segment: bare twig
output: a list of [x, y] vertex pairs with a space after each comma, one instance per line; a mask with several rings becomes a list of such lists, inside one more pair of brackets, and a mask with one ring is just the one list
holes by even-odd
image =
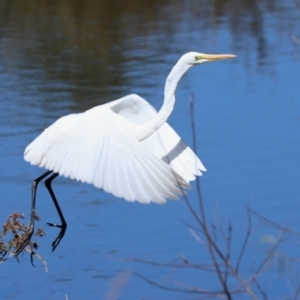
[[[211, 264], [200, 264], [190, 263], [188, 260], [184, 259], [181, 256], [169, 263], [159, 263], [155, 261], [151, 261], [145, 260], [138, 258], [134, 258], [131, 260], [138, 262], [150, 265], [163, 267], [174, 268], [186, 268], [199, 269], [210, 272], [214, 272], [214, 269]], [[176, 263], [179, 259], [183, 260], [181, 264]]]
[[266, 264], [273, 255], [275, 251], [278, 247], [281, 242], [282, 241], [285, 234], [285, 232], [282, 232], [276, 242], [271, 249], [268, 254], [261, 263], [254, 274], [251, 277], [252, 282], [255, 279], [260, 275], [264, 268]]
[[245, 252], [246, 247], [249, 240], [250, 235], [251, 231], [251, 216], [249, 210], [247, 210], [247, 218], [248, 224], [246, 233], [245, 238], [243, 243], [242, 248], [239, 255], [235, 269], [238, 274], [239, 269], [243, 256]]
[[[15, 252], [20, 246], [23, 242], [25, 237], [27, 236], [28, 231], [28, 227], [20, 221], [25, 218], [23, 213], [17, 212], [13, 212], [6, 221], [3, 225], [3, 229], [0, 233], [0, 263], [6, 260], [9, 254], [9, 257], [14, 257], [19, 261], [18, 257], [15, 257]], [[33, 257], [35, 257], [41, 261], [45, 265], [46, 273], [48, 269], [46, 261], [38, 254], [32, 249], [38, 249], [38, 244], [35, 242], [30, 242], [25, 248], [24, 246], [23, 252], [26, 251], [30, 253], [30, 257], [32, 265], [34, 266], [33, 261]], [[36, 236], [43, 237], [46, 233], [39, 227], [36, 232]], [[8, 235], [12, 235], [14, 237], [6, 242], [2, 239]], [[35, 214], [34, 217], [37, 221], [41, 220], [39, 216]]]
[[296, 235], [300, 236], [300, 232], [292, 230], [288, 227], [284, 227], [271, 220], [267, 218], [255, 211], [248, 207], [246, 207], [248, 211], [255, 215], [265, 222], [273, 227], [290, 234]]
[[[288, 227], [284, 227], [247, 208], [247, 224], [246, 233], [235, 265], [232, 264], [232, 250], [233, 228], [231, 222], [228, 223], [227, 230], [224, 230], [222, 224], [219, 220], [215, 222], [213, 232], [208, 228], [204, 202], [202, 196], [199, 176], [196, 180], [197, 195], [199, 210], [195, 210], [186, 194], [182, 191], [183, 198], [191, 214], [195, 220], [197, 225], [192, 226], [182, 221], [189, 229], [194, 238], [202, 245], [206, 246], [207, 251], [210, 256], [211, 264], [196, 264], [191, 262], [182, 255], [169, 263], [160, 263], [153, 261], [138, 259], [134, 259], [135, 261], [148, 264], [154, 266], [178, 269], [186, 268], [197, 269], [206, 272], [213, 272], [216, 276], [220, 285], [220, 290], [214, 291], [186, 285], [180, 282], [174, 281], [168, 283], [174, 284], [172, 288], [164, 283], [156, 282], [139, 274], [136, 275], [150, 284], [166, 290], [192, 294], [197, 294], [197, 299], [223, 298], [230, 299], [236, 294], [246, 294], [254, 300], [262, 299], [267, 300], [267, 295], [258, 282], [258, 278], [263, 272], [267, 263], [268, 263], [287, 233], [300, 235], [300, 233], [289, 229]], [[274, 228], [280, 230], [281, 234], [273, 245], [267, 256], [261, 262], [254, 273], [245, 280], [239, 273], [250, 237], [252, 228], [252, 215], [255, 215]], [[190, 99], [191, 119], [191, 123], [193, 142], [193, 149], [197, 154], [197, 147], [196, 130], [194, 112], [194, 95], [192, 94]], [[214, 233], [221, 233], [222, 240], [215, 238]], [[295, 293], [295, 300], [300, 293], [300, 284]], [[234, 281], [238, 285], [234, 288], [229, 288]], [[174, 286], [180, 286], [180, 288]], [[225, 248], [223, 247], [224, 242]]]
[[174, 291], [182, 293], [191, 294], [199, 294], [210, 295], [215, 297], [224, 295], [222, 291], [211, 291], [194, 287], [190, 287], [185, 289], [183, 289], [168, 287], [162, 284], [156, 282], [145, 277], [138, 273], [135, 273], [135, 275], [147, 282], [160, 288], [165, 290]]
[[255, 277], [254, 282], [257, 288], [261, 294], [262, 295], [262, 299], [267, 300], [268, 300], [268, 298], [265, 292], [260, 285], [256, 278]]
[[227, 251], [226, 261], [229, 262], [226, 264], [225, 271], [225, 275], [224, 279], [227, 284], [229, 268], [230, 260], [231, 248], [232, 232], [232, 227], [230, 222], [229, 221], [228, 228], [228, 236], [226, 241]]

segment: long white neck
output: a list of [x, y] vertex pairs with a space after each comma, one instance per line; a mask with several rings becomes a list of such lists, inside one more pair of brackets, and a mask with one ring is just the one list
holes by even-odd
[[186, 64], [180, 59], [173, 68], [168, 76], [166, 80], [164, 92], [164, 101], [163, 105], [158, 113], [155, 118], [150, 121], [146, 124], [140, 125], [140, 129], [136, 133], [136, 138], [141, 141], [152, 135], [155, 132], [165, 123], [173, 110], [175, 102], [175, 92], [179, 81], [186, 71], [192, 67], [192, 65]]

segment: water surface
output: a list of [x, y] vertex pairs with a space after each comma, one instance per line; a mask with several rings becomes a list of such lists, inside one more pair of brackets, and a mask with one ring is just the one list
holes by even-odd
[[[81, 111], [131, 93], [138, 93], [157, 108], [161, 107], [165, 77], [182, 53], [190, 51], [238, 54], [238, 59], [200, 66], [189, 71], [179, 84], [176, 96], [177, 103], [169, 122], [188, 144], [192, 145], [189, 108], [190, 94], [194, 92], [198, 154], [208, 170], [200, 180], [210, 224], [219, 216], [226, 228], [227, 220], [232, 220], [235, 235], [233, 250], [239, 251], [246, 226], [245, 205], [252, 208], [283, 225], [288, 225], [296, 230], [299, 223], [300, 169], [300, 112], [299, 89], [300, 67], [300, 31], [298, 23], [300, 10], [296, 2], [268, 1], [222, 1], [211, 3], [204, 1], [137, 1], [124, 2], [102, 1], [10, 1], [0, 2], [0, 194], [2, 206], [0, 213], [2, 223], [12, 211], [30, 212], [30, 182], [41, 174], [42, 170], [23, 161], [23, 151], [27, 144], [60, 116]], [[217, 287], [215, 277], [189, 270], [173, 270], [154, 267], [126, 261], [133, 257], [169, 262], [180, 254], [196, 262], [208, 263], [205, 249], [198, 244], [180, 220], [195, 224], [183, 200], [161, 206], [133, 204], [117, 199], [90, 186], [59, 177], [53, 184], [68, 223], [68, 231], [59, 248], [52, 254], [50, 245], [56, 234], [56, 229], [44, 227], [46, 222], [58, 222], [55, 210], [49, 196], [42, 185], [39, 190], [37, 209], [47, 236], [40, 240], [39, 252], [48, 262], [49, 272], [45, 273], [42, 264], [36, 261], [34, 269], [25, 255], [19, 264], [11, 259], [0, 266], [2, 270], [0, 295], [2, 299], [65, 299], [65, 294], [71, 299], [114, 299], [110, 294], [119, 279], [123, 284], [120, 299], [182, 299], [193, 298], [186, 295], [164, 291], [148, 284], [135, 276], [134, 271], [159, 282], [170, 278], [203, 288]], [[245, 272], [250, 272], [263, 250], [257, 239], [272, 231], [256, 221], [250, 248], [243, 265]], [[268, 273], [262, 281], [270, 283], [269, 296], [292, 295], [284, 279], [275, 285], [273, 273]], [[298, 255], [291, 240], [280, 250], [287, 256]], [[197, 200], [194, 188], [188, 196], [194, 204]], [[290, 274], [290, 281], [294, 284], [294, 274]]]

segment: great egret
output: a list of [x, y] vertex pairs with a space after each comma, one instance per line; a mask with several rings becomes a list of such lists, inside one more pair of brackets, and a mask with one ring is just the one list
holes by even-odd
[[60, 175], [86, 183], [90, 183], [103, 190], [128, 201], [137, 201], [141, 203], [164, 203], [168, 199], [177, 199], [183, 188], [189, 187], [189, 182], [195, 179], [195, 175], [199, 176], [205, 168], [199, 159], [166, 122], [173, 109], [175, 101], [175, 91], [178, 83], [185, 72], [193, 66], [206, 62], [232, 58], [236, 56], [230, 54], [212, 55], [194, 52], [190, 52], [183, 55], [172, 69], [166, 80], [164, 92], [164, 103], [158, 113], [146, 100], [137, 95], [132, 94], [106, 104], [97, 106], [82, 113], [68, 115], [59, 119], [45, 130], [32, 142], [25, 148], [24, 159], [34, 165], [48, 169], [48, 171], [34, 181], [32, 185], [32, 205], [30, 231], [18, 254], [30, 240], [33, 233], [34, 223], [36, 191], [39, 182], [53, 172], [51, 176], [45, 182], [60, 217], [62, 225], [48, 224], [52, 226], [60, 227], [61, 231], [52, 245], [54, 251], [64, 235], [67, 225], [50, 184], [54, 178]]

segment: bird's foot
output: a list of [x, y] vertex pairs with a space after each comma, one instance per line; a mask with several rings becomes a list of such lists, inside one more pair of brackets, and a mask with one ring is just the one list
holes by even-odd
[[67, 228], [67, 224], [66, 223], [61, 225], [56, 224], [52, 223], [47, 223], [45, 224], [52, 227], [56, 227], [61, 229], [57, 237], [56, 238], [52, 243], [52, 251], [54, 251], [60, 243], [65, 234]]

